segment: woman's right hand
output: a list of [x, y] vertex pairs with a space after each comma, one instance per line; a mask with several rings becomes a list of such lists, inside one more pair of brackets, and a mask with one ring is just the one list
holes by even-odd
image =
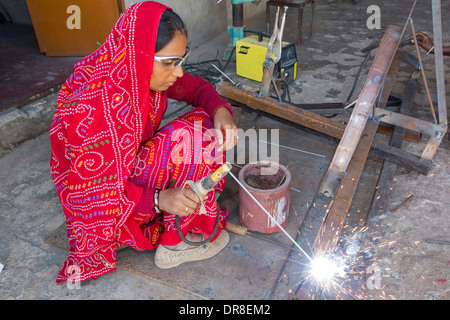
[[192, 190], [188, 188], [183, 188], [180, 187], [176, 188], [171, 188], [159, 191], [159, 209], [172, 214], [182, 216], [187, 216], [193, 213], [200, 206], [201, 202], [196, 193]]

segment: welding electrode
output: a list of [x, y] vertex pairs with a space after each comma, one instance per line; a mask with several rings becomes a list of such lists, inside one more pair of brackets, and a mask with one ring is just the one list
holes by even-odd
[[276, 245], [290, 250], [294, 250], [300, 253], [302, 253], [301, 251], [294, 247], [286, 245], [280, 243], [256, 234], [248, 231], [248, 228], [242, 225], [232, 224], [234, 223], [227, 222], [226, 230], [234, 233], [237, 234], [245, 236], [246, 235], [250, 235], [257, 238], [271, 243]]

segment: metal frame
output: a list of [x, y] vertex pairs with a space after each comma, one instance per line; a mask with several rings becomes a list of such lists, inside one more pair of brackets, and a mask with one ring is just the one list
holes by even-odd
[[[276, 101], [268, 96], [261, 96], [247, 90], [234, 87], [225, 83], [219, 84], [217, 89], [220, 95], [226, 98], [280, 117], [334, 137], [341, 139], [331, 162], [299, 231], [299, 235], [296, 240], [313, 244], [313, 253], [332, 252], [336, 247], [336, 240], [341, 232], [364, 165], [371, 149], [382, 149], [385, 154], [396, 154], [388, 161], [405, 167], [404, 159], [416, 161], [413, 169], [426, 174], [428, 170], [417, 169], [424, 165], [429, 169], [433, 158], [448, 129], [445, 95], [442, 42], [441, 9], [440, 0], [432, 0], [438, 108], [439, 123], [433, 123], [414, 118], [406, 114], [392, 112], [384, 109], [404, 55], [398, 47], [404, 32], [397, 26], [388, 26], [381, 42], [364, 87], [360, 94], [347, 126], [309, 111]], [[382, 147], [373, 140], [380, 122], [388, 123], [397, 127], [408, 129], [429, 136], [428, 144], [420, 157], [408, 153], [393, 145]], [[298, 256], [292, 252], [286, 260], [276, 290], [280, 291], [279, 287], [283, 285], [282, 277], [288, 274], [298, 274]], [[306, 297], [300, 285], [293, 293], [297, 299]], [[414, 81], [420, 75], [415, 70]], [[398, 162], [398, 155], [404, 155], [403, 159]], [[313, 231], [311, 225], [319, 226]]]

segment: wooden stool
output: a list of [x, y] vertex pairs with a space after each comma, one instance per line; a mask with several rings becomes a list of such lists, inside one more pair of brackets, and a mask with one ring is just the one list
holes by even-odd
[[268, 0], [266, 4], [266, 17], [267, 33], [269, 33], [270, 25], [270, 6], [279, 6], [298, 7], [298, 35], [296, 43], [301, 45], [302, 41], [302, 35], [303, 7], [308, 4], [311, 4], [312, 14], [310, 26], [310, 37], [312, 34], [312, 29], [314, 13], [314, 6], [315, 0]]

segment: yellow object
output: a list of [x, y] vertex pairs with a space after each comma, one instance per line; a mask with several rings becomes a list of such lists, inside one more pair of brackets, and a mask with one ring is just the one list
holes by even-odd
[[[265, 37], [262, 38], [262, 41], [258, 41], [258, 36], [252, 35], [236, 41], [236, 71], [237, 75], [260, 82], [262, 81], [263, 73], [263, 64], [266, 57], [268, 41], [269, 39]], [[278, 71], [282, 73], [290, 66], [292, 68], [293, 76], [293, 81], [296, 77], [297, 59], [289, 55], [291, 61], [284, 61], [286, 55], [282, 53], [282, 57], [278, 63]], [[294, 50], [293, 54], [295, 57], [295, 46], [291, 43], [287, 42], [283, 42], [282, 52], [289, 47]], [[288, 66], [284, 66], [287, 62]]]

